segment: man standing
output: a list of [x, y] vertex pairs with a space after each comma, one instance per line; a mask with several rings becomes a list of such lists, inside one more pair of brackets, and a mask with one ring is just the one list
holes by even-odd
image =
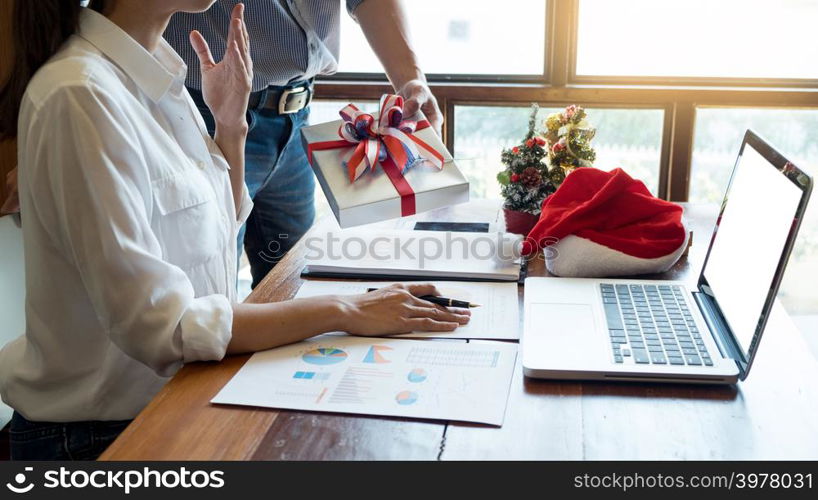
[[[251, 41], [251, 53], [254, 64], [253, 92], [248, 103], [248, 123], [250, 127], [246, 149], [246, 182], [255, 206], [239, 237], [239, 246], [243, 241], [251, 267], [254, 288], [310, 226], [314, 218], [314, 177], [301, 144], [300, 128], [307, 124], [314, 76], [335, 73], [338, 63], [341, 4], [340, 0], [245, 0], [245, 19]], [[420, 108], [437, 130], [441, 125], [441, 114], [410, 45], [406, 20], [401, 0], [345, 0], [347, 12], [357, 20], [396, 91], [406, 99], [405, 112], [409, 117]], [[241, 0], [220, 0], [203, 14], [175, 14], [164, 36], [185, 60], [189, 68], [186, 84], [212, 135], [216, 125], [202, 98], [198, 58], [189, 41], [190, 32], [197, 29], [209, 43], [217, 61], [224, 55], [231, 9]]]

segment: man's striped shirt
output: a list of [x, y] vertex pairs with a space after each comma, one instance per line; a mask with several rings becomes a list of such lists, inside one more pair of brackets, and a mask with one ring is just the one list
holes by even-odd
[[[282, 86], [290, 82], [336, 72], [338, 63], [341, 0], [243, 0], [245, 7], [245, 19], [249, 36], [254, 67], [253, 91], [258, 91], [270, 85]], [[225, 52], [231, 11], [240, 0], [218, 0], [207, 12], [196, 14], [178, 13], [173, 16], [164, 35], [167, 40], [188, 64], [187, 86], [201, 89], [200, 67], [197, 56], [189, 42], [189, 33], [195, 29], [202, 33], [209, 45], [216, 61], [220, 61]], [[346, 8], [352, 17], [357, 7], [365, 0], [346, 0]]]

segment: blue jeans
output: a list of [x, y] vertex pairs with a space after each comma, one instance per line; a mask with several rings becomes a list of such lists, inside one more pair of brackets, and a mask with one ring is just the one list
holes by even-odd
[[65, 423], [33, 422], [14, 411], [10, 425], [10, 455], [12, 460], [95, 460], [118, 436], [131, 421], [86, 421]]
[[[315, 215], [314, 200], [315, 180], [302, 145], [300, 128], [308, 124], [309, 107], [296, 113], [281, 115], [270, 109], [249, 109], [247, 113], [249, 128], [246, 149], [245, 178], [249, 193], [254, 203], [254, 207], [238, 238], [239, 255], [243, 244], [250, 264], [254, 288], [286, 253], [307, 231], [313, 223]], [[212, 114], [205, 104], [200, 91], [188, 88], [190, 93], [204, 119], [210, 134], [214, 135], [215, 125]]]

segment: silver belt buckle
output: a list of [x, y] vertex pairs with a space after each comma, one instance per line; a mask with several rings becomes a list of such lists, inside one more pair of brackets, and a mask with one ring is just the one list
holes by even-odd
[[[308, 87], [301, 86], [291, 89], [286, 89], [281, 95], [278, 105], [278, 114], [290, 114], [295, 113], [305, 108], [309, 103], [310, 92]], [[291, 95], [293, 100], [290, 101]]]

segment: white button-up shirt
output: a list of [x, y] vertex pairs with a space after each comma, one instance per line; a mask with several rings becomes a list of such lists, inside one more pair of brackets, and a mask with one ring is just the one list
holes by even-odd
[[245, 190], [238, 215], [235, 208], [226, 160], [206, 132], [205, 125], [183, 85], [187, 69], [179, 56], [163, 41], [152, 55], [104, 16], [87, 9], [82, 13], [79, 31], [33, 78], [22, 101], [18, 141], [19, 183], [23, 221], [26, 275], [26, 333], [0, 351], [0, 392], [4, 401], [32, 421], [116, 420], [133, 418], [185, 362], [222, 359], [231, 336], [232, 304], [236, 299], [236, 233], [253, 206]]

